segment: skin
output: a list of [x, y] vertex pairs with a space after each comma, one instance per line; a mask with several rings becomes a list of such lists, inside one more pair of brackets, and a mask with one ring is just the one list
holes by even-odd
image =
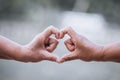
[[[0, 59], [17, 60], [17, 61], [26, 62], [37, 62], [45, 60], [54, 61], [60, 63], [66, 62], [67, 61], [79, 59], [85, 61], [109, 61], [120, 62], [120, 42], [117, 42], [109, 45], [103, 46], [98, 45], [90, 41], [86, 38], [83, 36], [76, 33], [71, 27], [65, 28], [60, 31], [53, 27], [48, 27], [46, 30], [39, 34], [28, 44], [24, 46], [23, 46], [8, 39], [2, 36], [0, 36]], [[67, 34], [71, 37], [64, 42], [67, 48], [70, 52], [70, 53], [65, 55], [59, 59], [55, 56], [56, 55], [51, 54], [54, 50], [57, 47], [58, 43], [57, 39], [61, 39]], [[49, 37], [53, 34], [54, 34], [56, 39]]]
[[57, 60], [58, 63], [62, 63], [68, 61], [79, 59], [85, 61], [109, 61], [120, 62], [120, 42], [115, 43], [108, 45], [104, 46], [98, 45], [90, 41], [86, 38], [83, 36], [78, 34], [70, 27], [66, 28], [65, 28], [60, 31], [60, 38], [62, 39], [66, 34], [70, 36], [71, 37], [64, 42], [67, 48], [70, 52], [69, 54], [65, 54], [64, 56]]
[[[58, 60], [56, 59], [58, 58], [54, 55], [52, 53], [56, 47], [58, 43], [57, 38], [58, 40], [59, 36], [59, 34], [60, 34], [58, 30], [55, 28], [51, 26], [52, 27], [49, 27], [44, 31], [36, 36], [35, 37], [29, 44], [23, 46], [8, 39], [2, 36], [0, 36], [0, 59], [4, 59], [13, 60], [24, 62], [37, 62], [45, 60], [54, 61]], [[54, 38], [49, 37], [53, 34], [54, 34], [56, 38], [56, 39]]]

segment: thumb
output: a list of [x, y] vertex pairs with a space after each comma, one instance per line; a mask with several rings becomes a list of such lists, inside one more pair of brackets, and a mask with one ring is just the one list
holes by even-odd
[[63, 56], [63, 57], [56, 61], [59, 63], [62, 63], [68, 61], [77, 59], [77, 55], [73, 53], [69, 53], [71, 54], [67, 54]]
[[69, 39], [64, 42], [64, 43], [69, 51], [74, 51], [75, 49], [75, 44], [71, 41], [73, 40]]
[[55, 55], [51, 54], [48, 52], [47, 51], [44, 55], [44, 57], [45, 55], [44, 60], [48, 60], [51, 61], [56, 62], [58, 57]]
[[57, 40], [53, 38], [49, 38], [49, 40], [47, 42], [46, 48], [49, 52], [53, 52], [56, 47], [57, 47], [58, 43], [58, 41]]

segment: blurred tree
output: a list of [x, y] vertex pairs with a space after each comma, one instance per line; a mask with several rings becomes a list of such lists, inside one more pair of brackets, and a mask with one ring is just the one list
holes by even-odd
[[76, 0], [58, 0], [58, 2], [57, 0], [58, 4], [62, 10], [72, 10], [74, 7], [74, 3], [75, 5]]
[[0, 16], [1, 20], [3, 18], [13, 17], [13, 14], [15, 17], [15, 15], [19, 16], [23, 14], [25, 10], [25, 5], [27, 0], [0, 0]]
[[74, 4], [76, 0], [0, 0], [0, 19], [4, 18], [8, 18], [6, 19], [16, 17], [20, 17], [31, 8], [35, 9], [37, 5], [38, 8], [39, 7], [43, 7], [44, 9], [48, 8], [46, 9], [50, 9], [65, 10], [72, 10], [74, 6]]
[[103, 14], [106, 18], [108, 21], [115, 22], [117, 21], [118, 23], [120, 20], [120, 9], [119, 11], [120, 7], [120, 0], [90, 0], [90, 6], [87, 12], [90, 13], [94, 13]]

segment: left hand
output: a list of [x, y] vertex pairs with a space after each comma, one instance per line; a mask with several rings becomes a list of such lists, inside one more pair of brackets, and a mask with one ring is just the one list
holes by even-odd
[[[26, 46], [23, 47], [23, 51], [22, 56], [23, 56], [20, 60], [20, 61], [27, 62], [36, 62], [44, 60], [55, 61], [57, 60], [57, 57], [55, 55], [51, 54], [54, 50], [56, 47], [58, 43], [57, 39], [59, 38], [59, 32], [56, 28], [52, 27], [48, 27], [46, 30], [39, 34], [33, 39], [31, 43], [30, 43]], [[55, 35], [56, 39], [50, 37], [53, 33]]]

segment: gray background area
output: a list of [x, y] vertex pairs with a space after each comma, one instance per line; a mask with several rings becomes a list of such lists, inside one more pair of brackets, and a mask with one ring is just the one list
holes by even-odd
[[[119, 25], [120, 19], [119, 21], [120, 13], [120, 1], [118, 0], [0, 0], [0, 35], [4, 36], [22, 45], [24, 45], [28, 43], [33, 39], [35, 35], [41, 32], [45, 29], [50, 25], [54, 25], [56, 28], [61, 29], [65, 27], [69, 26], [73, 27], [74, 30], [80, 34], [84, 35], [86, 37], [90, 40], [96, 43], [101, 45], [105, 45], [118, 41], [120, 41], [120, 23]], [[72, 61], [61, 64], [59, 64], [52, 62], [48, 61], [44, 61], [36, 63], [24, 63], [15, 61], [1, 60], [0, 61], [0, 80], [119, 80], [120, 78], [120, 65], [119, 63], [109, 62], [86, 62], [79, 60]], [[68, 53], [68, 51], [64, 45], [64, 40], [68, 38], [68, 36], [64, 36], [66, 37], [62, 40], [60, 40], [60, 42], [57, 48], [54, 52], [54, 54], [58, 55], [60, 57]]]

